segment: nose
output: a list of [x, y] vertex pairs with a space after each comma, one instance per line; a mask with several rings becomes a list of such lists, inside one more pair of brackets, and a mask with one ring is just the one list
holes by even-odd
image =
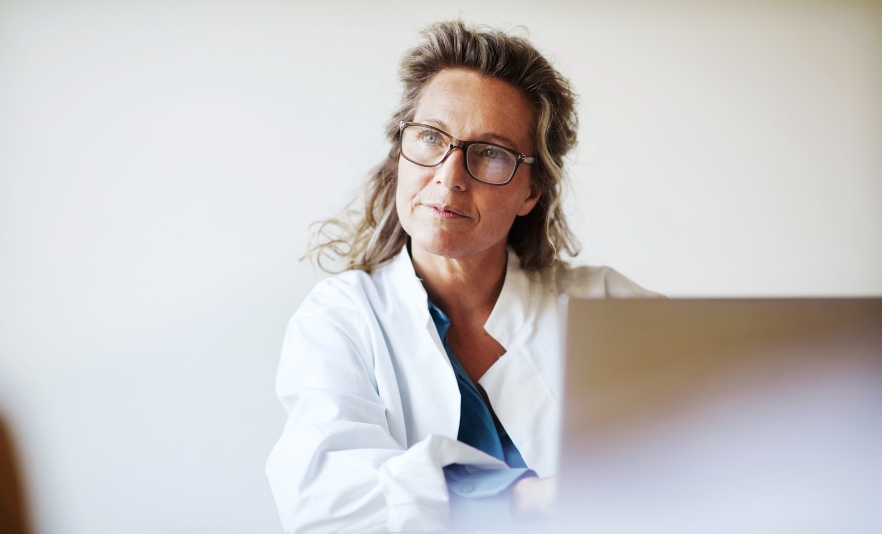
[[435, 182], [449, 188], [464, 191], [468, 188], [470, 177], [467, 172], [464, 152], [460, 147], [454, 146], [444, 161], [435, 168]]

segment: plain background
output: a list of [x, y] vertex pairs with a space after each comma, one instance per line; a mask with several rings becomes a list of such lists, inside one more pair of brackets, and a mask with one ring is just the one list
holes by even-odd
[[0, 4], [0, 412], [11, 427], [21, 456], [32, 517], [40, 533], [277, 532], [280, 526], [262, 466], [285, 421], [272, 387], [285, 322], [321, 274], [297, 259], [304, 253], [309, 223], [340, 212], [370, 168], [385, 155], [382, 128], [398, 99], [397, 62], [427, 22], [459, 16], [526, 35], [571, 79], [580, 95], [580, 145], [568, 162], [573, 183], [566, 203], [585, 250], [579, 262], [611, 265], [646, 287], [673, 296], [881, 295], [882, 291], [882, 10], [876, 2], [600, 2], [158, 3], [6, 1]]

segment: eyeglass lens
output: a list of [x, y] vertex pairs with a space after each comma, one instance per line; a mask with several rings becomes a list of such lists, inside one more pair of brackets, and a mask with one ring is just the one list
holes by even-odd
[[[468, 146], [466, 154], [466, 166], [471, 175], [479, 180], [491, 183], [505, 183], [510, 179], [517, 165], [517, 156], [495, 145], [480, 143], [475, 143]], [[436, 129], [417, 125], [409, 125], [404, 128], [401, 138], [401, 149], [406, 158], [420, 165], [429, 166], [437, 165], [448, 155], [452, 139]]]

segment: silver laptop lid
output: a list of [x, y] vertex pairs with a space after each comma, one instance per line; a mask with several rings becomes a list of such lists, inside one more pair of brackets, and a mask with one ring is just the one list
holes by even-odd
[[612, 300], [570, 299], [567, 304], [566, 373], [558, 522], [562, 530], [576, 532], [752, 532], [882, 532], [882, 298], [864, 299]]

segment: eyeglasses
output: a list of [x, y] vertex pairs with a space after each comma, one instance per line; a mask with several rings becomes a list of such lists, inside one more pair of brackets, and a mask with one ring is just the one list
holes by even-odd
[[400, 121], [399, 125], [400, 135], [400, 154], [408, 161], [424, 167], [434, 167], [443, 163], [455, 147], [460, 149], [464, 152], [466, 170], [471, 177], [481, 182], [493, 185], [505, 185], [511, 181], [520, 165], [524, 163], [531, 164], [535, 162], [535, 158], [526, 156], [503, 146], [491, 143], [460, 140], [434, 127], [417, 123]]

